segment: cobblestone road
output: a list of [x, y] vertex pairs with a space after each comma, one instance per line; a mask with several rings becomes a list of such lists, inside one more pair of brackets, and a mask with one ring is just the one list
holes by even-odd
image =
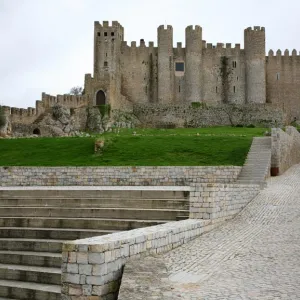
[[[252, 299], [267, 300], [282, 299], [286, 300], [295, 299], [300, 299], [300, 165], [292, 168], [283, 175], [279, 177], [269, 179], [267, 188], [260, 193], [246, 208], [239, 216], [207, 234], [185, 245], [157, 258], [146, 258], [142, 266], [146, 272], [144, 278], [140, 277], [137, 282], [138, 286], [132, 299], [162, 299], [213, 300], [217, 299], [244, 300]], [[149, 273], [155, 274], [151, 279], [147, 273], [147, 264]]]

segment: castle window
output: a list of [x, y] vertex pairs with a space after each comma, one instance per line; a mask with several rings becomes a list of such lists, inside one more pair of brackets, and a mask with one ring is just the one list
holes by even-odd
[[175, 67], [175, 71], [180, 72], [184, 72], [184, 63], [182, 62], [176, 62]]
[[233, 68], [236, 68], [237, 66], [237, 62], [235, 61], [232, 62]]
[[216, 87], [216, 93], [218, 93], [218, 87]]
[[106, 32], [104, 32], [104, 36], [107, 36], [109, 34]]
[[239, 77], [237, 77], [237, 81], [239, 81]]
[[114, 32], [111, 32], [111, 36], [114, 36]]
[[112, 41], [113, 43], [115, 39], [113, 37]]
[[178, 90], [180, 94], [181, 90], [181, 89], [179, 84], [179, 89]]
[[108, 62], [106, 60], [104, 63], [104, 67], [108, 67]]
[[99, 36], [101, 36], [101, 33], [99, 32], [96, 34]]
[[279, 80], [280, 80], [280, 73], [277, 73], [276, 75], [276, 79]]
[[148, 90], [147, 85], [145, 88], [145, 92], [147, 95]]
[[233, 90], [234, 94], [236, 91], [236, 87], [234, 85]]

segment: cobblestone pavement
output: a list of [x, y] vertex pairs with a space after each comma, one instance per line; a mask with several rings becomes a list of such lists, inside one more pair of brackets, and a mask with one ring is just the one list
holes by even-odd
[[267, 188], [260, 193], [246, 208], [243, 212], [234, 219], [193, 241], [163, 255], [153, 258], [145, 258], [145, 265], [149, 273], [144, 269], [146, 275], [141, 277], [135, 282], [138, 286], [135, 292], [136, 296], [130, 299], [163, 299], [212, 300], [219, 299], [242, 300], [251, 299], [268, 300], [285, 299], [283, 300], [300, 299], [300, 165], [297, 165], [279, 177], [269, 179]]

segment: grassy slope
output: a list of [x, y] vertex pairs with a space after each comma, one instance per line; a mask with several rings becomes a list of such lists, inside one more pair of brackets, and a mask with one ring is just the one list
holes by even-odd
[[93, 154], [94, 138], [52, 138], [22, 139], [0, 140], [0, 165], [5, 166], [127, 166], [135, 166], [192, 165], [242, 165], [251, 144], [252, 136], [261, 136], [266, 129], [252, 128], [241, 128], [220, 127], [216, 128], [188, 129], [171, 129], [167, 130], [145, 129], [136, 130], [137, 136], [132, 135], [133, 130], [122, 130], [120, 134], [106, 134], [107, 145], [103, 155], [97, 155]]

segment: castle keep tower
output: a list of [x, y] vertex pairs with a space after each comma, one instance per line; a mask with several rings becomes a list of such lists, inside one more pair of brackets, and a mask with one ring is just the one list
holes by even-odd
[[173, 67], [174, 69], [173, 47], [173, 30], [172, 26], [168, 25], [166, 30], [163, 25], [158, 27], [158, 103], [169, 103], [173, 102], [173, 96], [174, 76]]
[[201, 68], [202, 64], [202, 28], [197, 25], [194, 30], [193, 26], [188, 26], [186, 29], [186, 58], [185, 84], [186, 98], [186, 102], [201, 102], [202, 92]]
[[266, 74], [265, 33], [265, 28], [263, 27], [255, 26], [253, 30], [251, 27], [244, 30], [245, 54], [246, 78], [246, 103], [266, 103]]
[[113, 21], [110, 27], [108, 21], [104, 21], [102, 26], [99, 22], [95, 22], [94, 31], [94, 77], [96, 85], [94, 85], [94, 105], [105, 104], [114, 104], [117, 100], [120, 89], [121, 79], [120, 63], [119, 61], [121, 45], [124, 35], [124, 29], [117, 21]]

